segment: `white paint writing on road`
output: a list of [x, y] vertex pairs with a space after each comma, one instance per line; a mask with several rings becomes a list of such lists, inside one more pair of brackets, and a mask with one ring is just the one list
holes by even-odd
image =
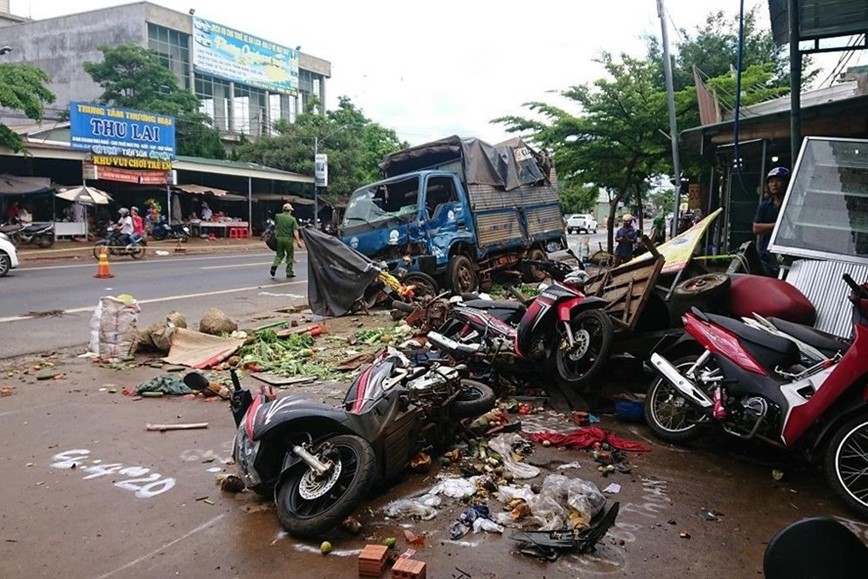
[[91, 453], [86, 449], [73, 449], [53, 455], [50, 467], [61, 469], [75, 469], [79, 472], [87, 473], [81, 479], [88, 480], [110, 475], [121, 475], [129, 478], [114, 481], [114, 486], [134, 493], [136, 497], [145, 499], [157, 496], [173, 488], [176, 482], [174, 478], [164, 478], [158, 473], [150, 473], [150, 469], [142, 466], [125, 466], [119, 463], [104, 464], [98, 459], [87, 461]]

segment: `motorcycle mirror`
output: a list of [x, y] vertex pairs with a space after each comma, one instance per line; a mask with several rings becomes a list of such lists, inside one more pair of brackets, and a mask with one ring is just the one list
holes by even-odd
[[203, 374], [196, 372], [190, 372], [184, 376], [183, 380], [186, 385], [193, 390], [198, 391], [202, 391], [208, 389], [209, 385], [209, 381]]

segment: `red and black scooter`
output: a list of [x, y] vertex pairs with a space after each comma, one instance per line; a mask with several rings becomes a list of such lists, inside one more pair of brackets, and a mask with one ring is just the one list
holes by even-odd
[[566, 384], [573, 387], [583, 387], [599, 374], [609, 357], [614, 337], [613, 325], [604, 309], [608, 302], [599, 298], [585, 295], [581, 292], [582, 282], [570, 283], [571, 268], [561, 263], [546, 261], [526, 261], [530, 265], [545, 270], [552, 278], [552, 283], [531, 300], [524, 303], [514, 301], [476, 300], [455, 303], [451, 320], [437, 332], [429, 332], [427, 339], [435, 347], [459, 359], [507, 357], [512, 362], [534, 364], [554, 373]]
[[822, 459], [829, 484], [851, 509], [862, 517], [868, 517], [868, 357], [868, 284], [858, 285], [846, 273], [843, 280], [852, 288], [849, 298], [853, 305], [854, 332], [852, 342], [841, 342], [837, 352], [830, 352], [830, 335], [802, 326], [797, 339], [827, 353], [828, 357], [805, 368], [805, 358], [794, 340], [757, 329], [730, 318], [704, 313], [696, 309], [683, 317], [685, 331], [704, 349], [701, 354], [670, 361], [658, 353], [651, 354], [651, 365], [660, 376], [649, 387], [645, 402], [645, 418], [658, 438], [672, 442], [684, 442], [699, 436], [709, 426], [717, 424], [730, 434], [743, 439], [759, 439], [780, 447], [802, 450], [811, 458]]
[[[247, 488], [275, 501], [280, 522], [289, 533], [298, 537], [317, 537], [331, 532], [358, 507], [373, 485], [394, 479], [404, 471], [419, 451], [443, 446], [457, 434], [462, 419], [483, 414], [495, 406], [495, 394], [487, 385], [462, 377], [462, 367], [448, 367], [436, 361], [414, 363], [399, 351], [387, 348], [354, 380], [341, 407], [330, 406], [302, 394], [292, 394], [277, 398], [267, 389], [254, 394], [241, 386], [236, 371], [232, 369], [233, 390], [229, 403], [237, 428], [233, 456], [239, 473]], [[185, 375], [184, 382], [194, 390], [203, 391], [209, 388], [209, 381], [201, 374], [193, 372]]]

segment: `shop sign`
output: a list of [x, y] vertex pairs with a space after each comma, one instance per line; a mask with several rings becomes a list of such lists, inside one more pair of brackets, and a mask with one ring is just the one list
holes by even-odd
[[315, 187], [328, 187], [328, 159], [327, 154], [315, 154]]
[[146, 112], [81, 102], [70, 102], [70, 114], [71, 148], [78, 150], [86, 150], [98, 155], [152, 159], [169, 161], [175, 157], [175, 121], [173, 117]]
[[299, 81], [299, 50], [282, 46], [219, 24], [197, 17], [193, 17], [193, 57], [194, 71], [268, 90], [274, 92], [297, 94]]
[[133, 157], [125, 157], [101, 155], [92, 155], [91, 160], [94, 165], [127, 169], [159, 171], [171, 171], [173, 162], [164, 160]]
[[168, 181], [168, 172], [159, 171], [137, 170], [123, 169], [112, 167], [96, 165], [90, 162], [85, 161], [83, 164], [83, 179], [94, 179], [135, 184], [152, 185], [165, 185]]

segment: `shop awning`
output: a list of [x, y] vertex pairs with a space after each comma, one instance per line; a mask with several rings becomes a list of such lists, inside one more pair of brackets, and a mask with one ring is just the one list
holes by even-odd
[[[314, 203], [313, 199], [287, 194], [261, 193], [257, 193], [253, 192], [253, 199], [259, 201], [278, 201], [289, 202], [293, 204], [304, 205], [308, 205], [312, 206]], [[323, 205], [328, 204], [322, 199], [320, 199], [320, 204]]]
[[0, 174], [0, 195], [18, 195], [40, 193], [51, 190], [52, 186], [49, 178], [27, 176], [18, 176], [7, 174]]
[[173, 190], [179, 191], [191, 194], [202, 195], [210, 194], [222, 198], [230, 194], [227, 190], [225, 190], [213, 187], [209, 187], [193, 184], [186, 184], [184, 185], [178, 185], [172, 186]]

